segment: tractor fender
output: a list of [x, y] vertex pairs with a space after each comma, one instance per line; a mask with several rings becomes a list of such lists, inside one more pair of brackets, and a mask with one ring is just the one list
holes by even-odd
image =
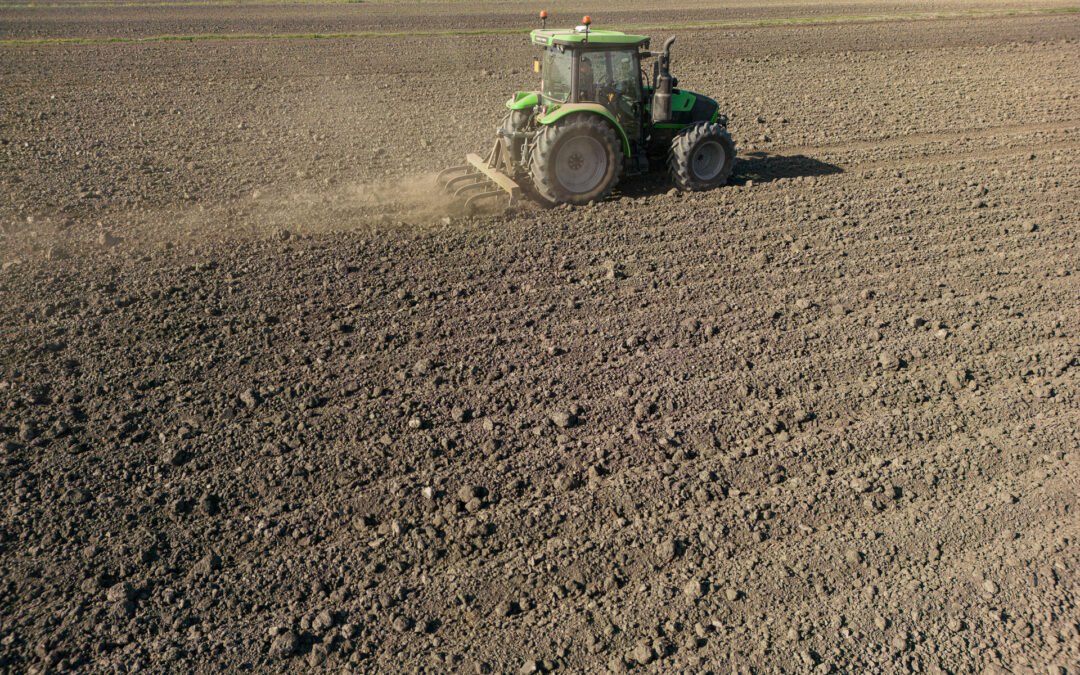
[[539, 94], [535, 92], [518, 91], [514, 97], [506, 101], [506, 107], [512, 110], [521, 110], [534, 107], [539, 104]]
[[614, 128], [622, 139], [624, 156], [631, 157], [631, 151], [630, 144], [625, 132], [614, 116], [605, 106], [594, 103], [571, 103], [562, 105], [555, 110], [539, 118], [540, 124], [550, 125], [572, 114], [585, 113], [599, 115], [607, 120]]

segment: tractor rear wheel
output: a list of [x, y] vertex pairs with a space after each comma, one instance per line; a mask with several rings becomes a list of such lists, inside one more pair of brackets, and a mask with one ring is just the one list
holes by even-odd
[[603, 199], [617, 184], [622, 170], [623, 158], [622, 143], [610, 125], [597, 116], [577, 114], [559, 123], [542, 127], [531, 155], [530, 170], [537, 193], [549, 202], [580, 205]]
[[701, 122], [685, 128], [673, 139], [667, 162], [672, 181], [677, 188], [686, 191], [700, 191], [715, 188], [727, 182], [733, 170], [735, 155], [734, 143], [724, 127], [716, 123]]

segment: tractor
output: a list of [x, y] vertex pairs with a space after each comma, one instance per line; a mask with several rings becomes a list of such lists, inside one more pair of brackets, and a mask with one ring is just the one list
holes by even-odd
[[[590, 16], [574, 29], [546, 29], [546, 12], [540, 13], [545, 26], [530, 33], [531, 42], [542, 49], [542, 55], [534, 60], [534, 70], [541, 78], [539, 91], [519, 91], [506, 102], [507, 113], [496, 133], [497, 141], [486, 158], [469, 153], [466, 164], [443, 171], [438, 177], [439, 184], [471, 206], [487, 198], [509, 194], [511, 203], [522, 195], [521, 183], [530, 182], [534, 194], [549, 204], [583, 205], [604, 199], [623, 177], [646, 173], [658, 164], [665, 166], [675, 187], [685, 191], [702, 191], [726, 184], [733, 170], [736, 149], [727, 129], [727, 119], [714, 99], [677, 87], [678, 81], [669, 73], [670, 52], [675, 36], [669, 37], [658, 52], [649, 51], [650, 38], [611, 30], [592, 29]], [[643, 61], [654, 57], [652, 78], [646, 78]]]

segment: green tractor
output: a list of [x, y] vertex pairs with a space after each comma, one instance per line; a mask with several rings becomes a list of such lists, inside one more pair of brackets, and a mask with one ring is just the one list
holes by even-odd
[[[724, 185], [732, 174], [736, 148], [726, 128], [727, 120], [714, 99], [676, 87], [678, 81], [669, 73], [670, 51], [674, 36], [668, 38], [659, 52], [649, 52], [650, 38], [611, 30], [591, 30], [589, 16], [575, 29], [538, 29], [531, 32], [531, 42], [544, 50], [533, 66], [541, 78], [540, 91], [519, 92], [505, 104], [509, 111], [498, 131], [496, 144], [486, 159], [470, 153], [466, 165], [445, 170], [437, 177], [440, 184], [471, 206], [484, 199], [509, 193], [511, 203], [521, 195], [519, 182], [530, 181], [537, 196], [552, 204], [568, 203], [578, 205], [599, 201], [609, 194], [623, 176], [645, 173], [658, 163], [665, 163], [673, 184], [683, 191], [702, 191]], [[644, 77], [643, 59], [655, 58], [651, 81]]]

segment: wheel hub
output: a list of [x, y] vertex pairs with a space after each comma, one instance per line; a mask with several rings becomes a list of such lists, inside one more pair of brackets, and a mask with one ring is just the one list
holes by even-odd
[[726, 162], [726, 152], [720, 142], [711, 139], [703, 142], [695, 149], [691, 162], [691, 168], [695, 177], [699, 180], [708, 181], [716, 177], [722, 170]]
[[566, 140], [556, 152], [554, 158], [555, 178], [568, 192], [578, 194], [586, 193], [597, 188], [603, 181], [609, 167], [608, 153], [600, 140], [588, 135], [580, 135]]

